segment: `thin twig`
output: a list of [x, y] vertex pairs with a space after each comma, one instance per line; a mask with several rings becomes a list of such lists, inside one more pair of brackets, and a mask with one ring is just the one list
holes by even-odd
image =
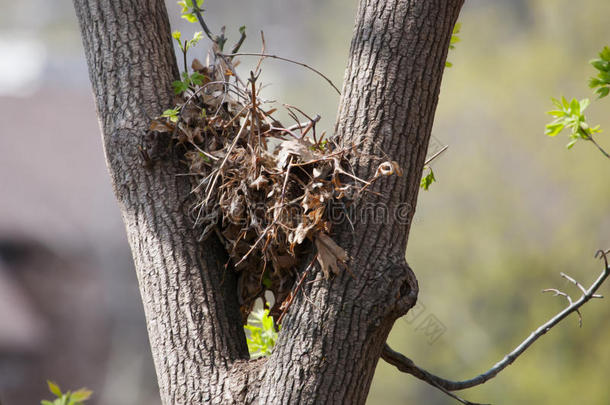
[[386, 362], [396, 367], [401, 371], [412, 375], [420, 379], [455, 399], [464, 404], [481, 405], [469, 402], [457, 396], [451, 392], [451, 389], [445, 387], [444, 380], [420, 368], [412, 362], [413, 361], [400, 353], [395, 351], [385, 344], [381, 356]]
[[229, 157], [234, 147], [240, 138], [245, 128], [248, 121], [249, 112], [248, 112], [240, 129], [235, 138], [233, 142], [229, 148], [220, 166], [216, 169], [216, 173], [210, 186], [209, 191], [202, 205], [207, 205], [210, 197], [213, 191], [215, 184], [222, 169]]
[[225, 57], [244, 56], [253, 56], [266, 57], [280, 60], [288, 62], [299, 65], [308, 69], [314, 72], [326, 80], [335, 90], [339, 95], [342, 95], [340, 91], [334, 83], [326, 76], [322, 73], [316, 69], [304, 63], [296, 61], [286, 58], [275, 55], [260, 53], [233, 53], [229, 54], [220, 54]]
[[[262, 54], [263, 56], [266, 52], [266, 43], [264, 35], [264, 33], [261, 29], [261, 45], [262, 43], [261, 56]], [[260, 71], [261, 65], [264, 59], [264, 57], [262, 56], [259, 59], [259, 60], [255, 69], [256, 74], [260, 73]]]
[[588, 138], [600, 151], [605, 157], [610, 158], [610, 154], [603, 149], [593, 138], [592, 136], [588, 136], [590, 137]]
[[448, 145], [445, 145], [442, 149], [429, 158], [425, 161], [424, 165], [428, 165], [430, 163], [446, 150], [448, 147]]
[[240, 38], [232, 50], [231, 54], [232, 53], [237, 53], [243, 44], [246, 38], [246, 36], [245, 29], [241, 32], [241, 36]]
[[301, 129], [305, 128], [309, 125], [317, 123], [321, 119], [321, 115], [317, 115], [311, 119], [307, 122], [299, 123], [285, 129], [291, 130], [289, 131], [294, 131], [298, 129], [303, 130]]
[[[551, 288], [546, 289], [542, 290], [543, 294], [545, 292], [553, 292], [555, 296], [561, 296], [565, 297], [568, 302], [569, 306], [573, 305], [573, 301], [569, 295], [557, 289]], [[579, 327], [582, 327], [582, 315], [579, 310], [580, 309], [576, 309], [576, 313], [578, 314], [579, 320]]]
[[586, 294], [586, 290], [584, 286], [571, 277], [566, 274], [562, 272], [561, 271], [560, 275], [567, 280], [575, 285], [580, 289], [583, 294]]
[[290, 307], [293, 301], [300, 289], [306, 277], [309, 273], [309, 271], [312, 267], [317, 257], [314, 255], [313, 259], [306, 268], [296, 285], [293, 291], [291, 291], [289, 297], [282, 303], [282, 307], [284, 307], [280, 316], [278, 319], [277, 324], [281, 324], [283, 319]]
[[212, 33], [205, 22], [202, 16], [201, 12], [202, 10], [195, 4], [194, 3], [195, 7], [192, 9], [195, 14], [206, 35], [212, 42], [218, 44], [218, 42], [219, 38], [213, 34]]
[[578, 312], [583, 305], [593, 298], [602, 298], [596, 292], [610, 274], [610, 269], [607, 256], [610, 252], [599, 250], [595, 257], [603, 258], [605, 267], [603, 271], [593, 283], [577, 301], [571, 303], [570, 305], [537, 329], [526, 339], [500, 361], [487, 371], [469, 380], [457, 381], [448, 380], [433, 374], [417, 366], [412, 360], [401, 354], [393, 350], [386, 344], [383, 349], [382, 358], [390, 364], [394, 365], [401, 371], [409, 374], [438, 388], [443, 388], [449, 391], [455, 391], [470, 388], [487, 382], [512, 363], [539, 338], [545, 334], [569, 315], [574, 312]]

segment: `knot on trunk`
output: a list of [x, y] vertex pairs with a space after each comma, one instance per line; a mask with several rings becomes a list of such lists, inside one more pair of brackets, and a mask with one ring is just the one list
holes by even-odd
[[404, 259], [390, 262], [384, 272], [389, 277], [391, 277], [391, 283], [388, 288], [389, 292], [387, 299], [389, 300], [389, 312], [392, 317], [398, 318], [404, 315], [416, 304], [419, 290], [417, 279], [413, 271]]

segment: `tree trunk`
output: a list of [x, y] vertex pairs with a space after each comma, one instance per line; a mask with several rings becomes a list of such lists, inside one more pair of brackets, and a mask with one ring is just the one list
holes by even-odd
[[166, 10], [162, 1], [117, 0], [111, 1], [73, 0], [80, 24], [109, 169], [135, 262], [163, 404], [242, 403], [280, 404], [313, 403], [364, 403], [381, 350], [394, 321], [415, 304], [418, 283], [404, 258], [410, 221], [413, 215], [451, 32], [463, 0], [361, 0], [335, 132], [342, 143], [361, 142], [358, 155], [351, 160], [360, 177], [370, 177], [378, 167], [370, 156], [385, 153], [406, 171], [403, 177], [389, 176], [378, 181], [366, 200], [358, 205], [356, 212], [362, 214], [369, 207], [381, 207], [389, 215], [384, 222], [356, 221], [353, 229], [345, 223], [337, 225], [334, 237], [350, 254], [349, 271], [327, 281], [320, 278], [319, 271], [312, 271], [297, 297], [284, 321], [274, 353], [267, 359], [250, 362], [238, 308], [234, 275], [224, 270], [226, 255], [217, 239], [198, 244], [183, 206], [189, 192], [189, 183], [178, 175], [178, 163], [168, 158], [146, 168], [139, 155], [150, 120], [172, 104], [171, 82], [178, 76]]

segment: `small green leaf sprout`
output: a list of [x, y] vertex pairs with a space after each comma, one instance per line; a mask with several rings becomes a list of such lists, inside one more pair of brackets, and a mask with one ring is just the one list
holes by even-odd
[[193, 23], [197, 22], [197, 18], [193, 11], [193, 10], [195, 4], [199, 10], [203, 4], [203, 0], [196, 0], [196, 3], [193, 2], [193, 0], [180, 0], [176, 3], [182, 7], [181, 14], [181, 18]]
[[548, 112], [548, 114], [556, 117], [552, 122], [546, 125], [545, 134], [552, 137], [556, 136], [565, 129], [570, 129], [570, 141], [566, 146], [569, 150], [579, 139], [586, 140], [591, 140], [593, 134], [601, 132], [598, 126], [594, 127], [590, 127], [586, 120], [584, 112], [590, 103], [590, 99], [583, 99], [581, 100], [573, 99], [569, 102], [564, 96], [560, 100], [553, 98], [552, 101], [556, 109]]
[[165, 110], [162, 114], [161, 117], [163, 117], [168, 118], [171, 122], [175, 123], [178, 122], [178, 118], [180, 108], [179, 107], [175, 107], [175, 108]]
[[[565, 129], [570, 130], [570, 142], [565, 146], [570, 150], [579, 139], [592, 142], [605, 157], [610, 158], [610, 154], [603, 149], [594, 139], [593, 135], [602, 132], [599, 125], [592, 128], [587, 122], [584, 112], [590, 104], [590, 100], [586, 98], [581, 100], [573, 99], [569, 101], [564, 96], [559, 99], [551, 98], [556, 109], [548, 112], [548, 114], [556, 118], [545, 126], [545, 134], [552, 137], [556, 136]], [[609, 94], [610, 90], [610, 48], [606, 45], [599, 54], [600, 59], [595, 59], [590, 62], [599, 72], [597, 77], [589, 79], [589, 87], [594, 88], [599, 100]]]
[[430, 166], [426, 166], [425, 165], [424, 170], [428, 170], [428, 172], [422, 179], [420, 184], [420, 188], [427, 191], [431, 185], [432, 183], [436, 182], [435, 176], [433, 171], [431, 167]]
[[181, 80], [177, 80], [172, 83], [173, 91], [177, 96], [187, 90], [191, 85], [202, 85], [204, 80], [204, 76], [197, 72], [189, 75], [187, 61], [187, 54], [188, 50], [194, 47], [203, 37], [203, 32], [201, 31], [195, 32], [192, 39], [183, 41], [181, 32], [176, 30], [172, 33], [172, 37], [176, 40], [183, 55], [184, 71], [181, 75]]
[[599, 71], [596, 77], [589, 79], [589, 88], [596, 89], [595, 91], [599, 99], [606, 97], [610, 92], [610, 47], [605, 46], [599, 54], [599, 58], [590, 61], [590, 64]]
[[83, 405], [85, 401], [89, 399], [93, 392], [85, 388], [82, 388], [73, 392], [69, 391], [62, 393], [60, 387], [55, 383], [51, 381], [46, 381], [50, 392], [57, 397], [57, 398], [52, 401], [46, 400], [41, 400], [41, 405]]
[[253, 358], [270, 355], [275, 345], [279, 333], [276, 331], [273, 318], [269, 314], [269, 310], [265, 309], [255, 311], [254, 310], [250, 316], [250, 322], [243, 327], [247, 332], [247, 343], [250, 354]]
[[[453, 30], [450, 41], [449, 50], [451, 50], [455, 49], [455, 44], [461, 41], [461, 40], [458, 34], [460, 33], [461, 27], [461, 23], [457, 22], [454, 27]], [[445, 66], [448, 68], [452, 67], [454, 65], [450, 62], [446, 60]]]
[[[172, 36], [176, 41], [183, 55], [184, 71], [181, 75], [181, 80], [177, 80], [172, 83], [173, 90], [176, 95], [180, 95], [194, 85], [202, 85], [204, 80], [204, 76], [197, 72], [189, 75], [187, 61], [187, 52], [192, 48], [206, 35], [211, 41], [217, 45], [221, 52], [227, 39], [224, 34], [224, 26], [220, 35], [214, 35], [208, 27], [203, 18], [203, 0], [178, 0], [177, 3], [181, 8], [181, 17], [192, 23], [199, 22], [203, 30], [196, 32], [191, 40], [183, 40], [181, 31], [173, 31]], [[232, 53], [237, 53], [246, 38], [246, 26], [239, 27], [240, 38], [233, 49]]]

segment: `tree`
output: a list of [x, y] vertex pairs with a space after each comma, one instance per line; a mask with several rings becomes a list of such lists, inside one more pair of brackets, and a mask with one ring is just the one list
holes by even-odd
[[[162, 0], [100, 2], [95, 0], [75, 0], [102, 133], [106, 158], [134, 258], [163, 403], [364, 403], [378, 359], [383, 355], [386, 360], [444, 390], [462, 389], [465, 384], [454, 386], [424, 372], [383, 344], [394, 322], [415, 304], [418, 291], [417, 280], [404, 258], [413, 208], [408, 212], [405, 221], [383, 224], [356, 223], [353, 229], [345, 224], [334, 229], [335, 240], [350, 254], [349, 270], [323, 282], [305, 283], [282, 324], [282, 332], [272, 355], [268, 359], [249, 360], [237, 299], [235, 274], [224, 270], [228, 255], [215, 237], [200, 245], [182, 205], [191, 189], [176, 160], [163, 160], [149, 168], [142, 165], [138, 150], [152, 119], [172, 104], [171, 83], [178, 75], [166, 10]], [[415, 207], [451, 35], [463, 1], [387, 0], [361, 0], [338, 114], [335, 134], [340, 143], [361, 142], [362, 155], [351, 160], [357, 175], [366, 179], [377, 168], [366, 156], [379, 147], [406, 171], [403, 177], [386, 177], [375, 183], [367, 203], [383, 204], [392, 212], [401, 206]], [[589, 290], [580, 306], [594, 296], [595, 290]], [[314, 281], [317, 270], [306, 277]]]

